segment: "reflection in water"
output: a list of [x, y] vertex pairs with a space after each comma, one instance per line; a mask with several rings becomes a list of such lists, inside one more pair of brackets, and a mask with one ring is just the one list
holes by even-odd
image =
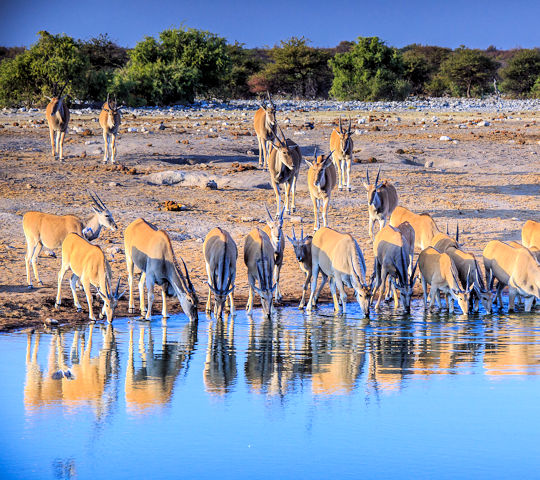
[[[141, 324], [139, 328], [138, 351], [137, 361], [135, 357], [134, 334], [134, 327], [130, 324], [129, 331], [129, 342], [125, 386], [125, 394], [127, 409], [134, 413], [144, 413], [148, 408], [167, 405], [171, 400], [174, 386], [177, 377], [183, 369], [187, 370], [197, 341], [197, 322], [189, 322], [182, 330], [179, 341], [169, 342], [167, 338], [167, 323], [163, 324], [161, 328], [161, 344], [159, 349], [154, 350], [154, 339], [151, 324]], [[140, 359], [140, 365], [136, 365]]]
[[47, 371], [44, 374], [37, 360], [40, 343], [40, 333], [35, 334], [34, 345], [32, 350], [32, 334], [28, 334], [26, 356], [26, 378], [24, 396], [24, 400], [27, 410], [37, 407], [58, 403], [71, 407], [90, 405], [99, 419], [105, 413], [115, 399], [105, 395], [106, 387], [111, 377], [117, 373], [118, 367], [118, 355], [113, 327], [109, 323], [102, 331], [102, 346], [96, 356], [92, 356], [92, 350], [94, 330], [94, 324], [90, 324], [87, 331], [75, 330], [69, 355], [64, 350], [65, 337], [64, 333], [55, 332], [50, 339]]
[[229, 323], [228, 328], [226, 320], [218, 319], [215, 324], [215, 328], [211, 320], [208, 326], [208, 343], [206, 353], [206, 358], [203, 377], [205, 386], [207, 392], [216, 395], [224, 395], [230, 392], [236, 380], [237, 375], [236, 354], [234, 343], [234, 318], [229, 317]]

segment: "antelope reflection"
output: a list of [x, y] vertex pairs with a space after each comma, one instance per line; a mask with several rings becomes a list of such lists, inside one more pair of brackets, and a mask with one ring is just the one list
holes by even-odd
[[205, 387], [207, 392], [215, 395], [225, 395], [231, 391], [231, 387], [234, 385], [237, 375], [236, 356], [236, 352], [234, 344], [234, 317], [229, 315], [229, 324], [221, 319], [218, 319], [214, 325], [211, 321], [208, 327], [208, 342], [203, 377]]
[[140, 366], [136, 366], [134, 340], [134, 328], [130, 325], [129, 336], [129, 346], [125, 384], [125, 394], [127, 410], [133, 413], [145, 413], [148, 409], [167, 405], [171, 400], [176, 379], [183, 369], [187, 371], [197, 340], [197, 322], [189, 322], [184, 328], [179, 342], [172, 343], [167, 340], [167, 326], [164, 322], [161, 328], [161, 343], [159, 351], [154, 351], [154, 338], [151, 325], [141, 325], [139, 329], [138, 350], [138, 358], [141, 362]]
[[102, 345], [97, 355], [92, 357], [94, 325], [90, 324], [87, 335], [84, 331], [75, 330], [69, 355], [65, 351], [65, 337], [64, 333], [55, 332], [50, 339], [47, 371], [43, 372], [38, 361], [38, 355], [40, 344], [40, 333], [35, 334], [34, 344], [32, 349], [32, 340], [33, 334], [29, 334], [27, 339], [26, 360], [26, 379], [24, 393], [24, 401], [27, 411], [38, 407], [61, 404], [71, 407], [76, 407], [86, 405], [92, 406], [98, 418], [107, 412], [113, 401], [107, 393], [107, 388], [112, 377], [118, 373], [118, 355], [114, 331], [111, 323], [102, 329]]

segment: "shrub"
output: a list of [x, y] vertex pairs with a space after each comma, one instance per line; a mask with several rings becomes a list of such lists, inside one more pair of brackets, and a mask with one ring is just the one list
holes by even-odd
[[532, 94], [532, 90], [540, 74], [540, 50], [536, 49], [525, 49], [517, 52], [509, 61], [507, 65], [500, 73], [503, 80], [501, 86], [501, 90], [516, 96], [528, 96]]

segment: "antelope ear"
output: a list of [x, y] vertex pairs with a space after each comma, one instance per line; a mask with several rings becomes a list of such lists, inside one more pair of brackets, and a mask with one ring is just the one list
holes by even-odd
[[286, 236], [287, 240], [289, 240], [289, 241], [293, 246], [294, 244], [294, 242], [292, 238], [287, 235]]
[[304, 160], [308, 165], [310, 168], [313, 167], [313, 164], [310, 162], [305, 158], [304, 159]]
[[369, 185], [364, 181], [362, 181], [362, 184], [366, 190], [367, 191], [369, 191]]

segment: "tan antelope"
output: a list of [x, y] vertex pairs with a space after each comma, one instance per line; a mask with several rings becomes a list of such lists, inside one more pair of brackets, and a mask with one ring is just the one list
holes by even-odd
[[63, 279], [67, 270], [71, 269], [73, 273], [71, 277], [70, 284], [76, 309], [80, 312], [82, 308], [78, 300], [76, 289], [76, 284], [79, 279], [83, 287], [87, 299], [90, 320], [96, 321], [93, 311], [90, 285], [95, 286], [104, 303], [100, 317], [105, 314], [108, 322], [112, 321], [117, 303], [124, 293], [119, 294], [120, 278], [118, 281], [115, 292], [112, 291], [112, 275], [110, 266], [100, 247], [92, 244], [76, 233], [69, 233], [62, 244], [62, 265], [58, 275], [58, 286], [55, 307], [61, 306], [61, 288]]
[[[334, 303], [334, 312], [339, 312], [341, 303], [343, 314], [346, 313], [347, 296], [344, 289], [344, 285], [354, 289], [356, 298], [365, 317], [369, 316], [369, 309], [371, 294], [371, 289], [366, 283], [366, 267], [363, 254], [358, 244], [350, 234], [343, 234], [324, 226], [314, 234], [312, 244], [312, 270], [311, 293], [306, 311], [311, 312], [314, 301], [317, 284], [318, 275], [320, 271], [329, 277], [330, 287]], [[337, 296], [336, 286], [340, 294], [340, 301]]]
[[53, 97], [47, 97], [50, 101], [46, 108], [46, 118], [48, 123], [51, 143], [52, 157], [56, 157], [56, 153], [60, 154], [58, 159], [63, 160], [63, 145], [66, 132], [67, 132], [70, 115], [69, 109], [65, 102], [65, 96], [61, 96], [67, 84], [67, 82], [58, 93], [58, 84], [55, 82]]
[[427, 308], [427, 285], [431, 285], [429, 307], [433, 308], [435, 301], [441, 307], [439, 292], [446, 294], [447, 305], [450, 313], [454, 313], [454, 300], [456, 300], [464, 314], [468, 312], [468, 302], [470, 293], [475, 286], [467, 283], [464, 291], [459, 284], [459, 274], [455, 265], [451, 257], [446, 253], [441, 253], [432, 247], [428, 247], [419, 254], [418, 262], [422, 280], [424, 303], [424, 307]]
[[[249, 293], [248, 301], [246, 307], [248, 314], [252, 312], [254, 292], [260, 295], [262, 308], [264, 316], [270, 317], [272, 309], [273, 293], [276, 287], [273, 283], [274, 259], [274, 249], [271, 241], [267, 234], [258, 228], [254, 228], [248, 235], [245, 240], [244, 249], [244, 261], [248, 271]], [[256, 283], [260, 284], [257, 287]]]
[[[362, 183], [367, 192], [369, 223], [368, 231], [371, 239], [374, 239], [373, 228], [373, 224], [376, 219], [379, 223], [379, 228], [382, 229], [388, 222], [391, 216], [398, 204], [398, 196], [395, 187], [386, 180], [379, 184], [380, 167], [374, 184], [370, 184], [368, 168], [366, 171], [366, 180]], [[396, 227], [397, 225], [392, 225]]]
[[[134, 313], [135, 305], [133, 294], [133, 276], [135, 272], [135, 268], [141, 272], [139, 284], [140, 312], [147, 320], [151, 320], [154, 297], [154, 284], [160, 285], [162, 293], [162, 314], [163, 318], [167, 317], [166, 297], [176, 295], [183, 310], [190, 320], [195, 322], [198, 318], [197, 313], [198, 299], [185, 263], [181, 257], [182, 267], [178, 264], [169, 235], [140, 217], [134, 221], [125, 229], [124, 236], [125, 256], [128, 274], [129, 290], [129, 312]], [[147, 309], [145, 309], [144, 298], [144, 287], [146, 283], [148, 302]]]
[[238, 254], [236, 244], [229, 233], [222, 228], [216, 227], [209, 232], [206, 237], [203, 246], [203, 253], [205, 260], [208, 279], [208, 297], [206, 305], [206, 311], [209, 315], [211, 311], [211, 296], [212, 292], [214, 296], [214, 314], [218, 319], [222, 318], [223, 308], [228, 298], [230, 315], [234, 315], [234, 294], [236, 271], [236, 266]]
[[540, 249], [540, 222], [536, 222], [529, 219], [524, 225], [522, 229], [522, 245], [528, 248], [533, 247]]
[[283, 233], [283, 216], [285, 207], [282, 208], [280, 215], [274, 219], [271, 214], [267, 206], [265, 205], [268, 218], [265, 226], [263, 230], [269, 237], [274, 250], [274, 264], [273, 281], [276, 286], [274, 294], [275, 295], [274, 300], [277, 302], [281, 300], [282, 294], [279, 286], [280, 272], [282, 267], [285, 245], [285, 239]]
[[523, 247], [525, 246], [519, 243], [520, 242], [512, 241], [508, 241], [504, 243], [506, 243], [511, 246], [515, 248], [524, 248], [528, 249], [533, 256], [540, 265], [540, 249], [535, 246]]
[[[382, 290], [379, 294], [378, 300], [376, 304], [376, 309], [379, 310], [381, 299], [384, 297], [387, 277], [389, 277], [394, 290], [394, 306], [398, 307], [398, 300], [397, 291], [400, 291], [399, 301], [408, 314], [410, 311], [410, 306], [415, 280], [416, 264], [411, 270], [411, 275], [409, 276], [410, 263], [414, 252], [414, 245], [411, 247], [410, 239], [405, 238], [399, 229], [387, 225], [380, 230], [375, 237], [373, 247], [375, 263], [374, 264], [374, 273], [373, 296], [382, 284]], [[404, 224], [402, 228], [409, 233]]]
[[30, 263], [32, 263], [33, 270], [36, 281], [42, 285], [37, 269], [37, 259], [43, 247], [51, 251], [61, 246], [68, 233], [76, 233], [91, 241], [98, 237], [103, 226], [114, 232], [118, 228], [111, 213], [95, 192], [89, 192], [93, 205], [94, 215], [84, 223], [77, 217], [73, 215], [58, 215], [32, 211], [26, 213], [23, 217], [23, 229], [27, 245], [27, 252], [25, 256], [27, 283], [29, 288], [33, 287], [30, 270]]
[[268, 92], [267, 91], [268, 103], [264, 102], [255, 113], [254, 118], [254, 127], [258, 141], [259, 155], [259, 167], [267, 168], [268, 162], [269, 144], [277, 134], [277, 124], [275, 115], [276, 111], [276, 108]]
[[342, 129], [341, 116], [339, 119], [339, 130], [333, 128], [330, 139], [330, 151], [332, 151], [332, 157], [337, 170], [338, 184], [338, 189], [341, 190], [346, 186], [347, 190], [351, 192], [350, 181], [350, 175], [353, 150], [353, 141], [351, 137], [351, 120], [349, 117], [349, 124], [347, 130]]
[[277, 144], [272, 142], [272, 147], [269, 152], [268, 157], [268, 167], [270, 175], [271, 184], [276, 196], [276, 215], [279, 215], [281, 211], [281, 200], [280, 185], [285, 183], [285, 191], [286, 199], [285, 204], [288, 215], [296, 210], [295, 201], [296, 185], [302, 159], [302, 155], [300, 149], [296, 143], [284, 136], [280, 129], [283, 139], [280, 139], [276, 131], [275, 137]]
[[317, 156], [317, 150], [315, 147], [313, 164], [306, 159], [305, 161], [309, 166], [307, 177], [309, 193], [313, 204], [314, 214], [314, 222], [313, 231], [318, 230], [320, 226], [319, 219], [319, 210], [321, 210], [323, 224], [324, 228], [328, 226], [328, 208], [332, 191], [335, 187], [337, 182], [336, 175], [336, 169], [332, 159], [332, 151], [325, 159], [324, 155]]
[[486, 288], [481, 270], [475, 256], [471, 253], [465, 252], [460, 248], [459, 242], [459, 228], [457, 228], [455, 240], [447, 234], [439, 233], [434, 236], [432, 240], [433, 247], [439, 252], [448, 254], [451, 258], [458, 272], [458, 278], [462, 285], [473, 285], [473, 289], [469, 297], [469, 312], [473, 311], [478, 312], [480, 302], [483, 305], [487, 313], [492, 313], [492, 291]]
[[434, 221], [430, 215], [425, 213], [418, 215], [401, 206], [396, 206], [390, 218], [390, 225], [397, 228], [402, 222], [408, 221], [415, 231], [415, 247], [421, 251], [430, 246], [432, 239], [439, 231]]
[[107, 163], [110, 157], [111, 163], [115, 163], [116, 157], [116, 141], [119, 128], [121, 121], [121, 117], [120, 110], [115, 99], [111, 100], [108, 93], [107, 100], [104, 104], [100, 113], [99, 119], [99, 123], [103, 131], [103, 136], [105, 145], [103, 163]]
[[534, 298], [540, 299], [540, 266], [529, 250], [525, 248], [516, 248], [500, 241], [495, 240], [489, 242], [483, 250], [483, 257], [487, 280], [489, 289], [493, 288], [493, 283], [495, 279], [499, 282], [497, 289], [497, 295], [501, 308], [502, 304], [501, 292], [505, 285], [509, 287], [509, 311], [514, 310], [515, 295], [519, 295], [524, 298], [525, 311], [530, 313]]
[[[310, 286], [312, 275], [312, 256], [311, 252], [312, 240], [312, 236], [304, 236], [303, 226], [302, 226], [300, 239], [297, 239], [293, 225], [292, 230], [292, 238], [287, 235], [287, 238], [293, 247], [298, 264], [305, 275], [305, 281], [303, 285], [302, 297], [298, 308], [303, 309], [305, 305], [305, 296], [309, 286]], [[316, 305], [318, 297], [327, 280], [327, 276], [321, 271], [323, 278], [317, 294], [314, 296], [314, 305]]]

